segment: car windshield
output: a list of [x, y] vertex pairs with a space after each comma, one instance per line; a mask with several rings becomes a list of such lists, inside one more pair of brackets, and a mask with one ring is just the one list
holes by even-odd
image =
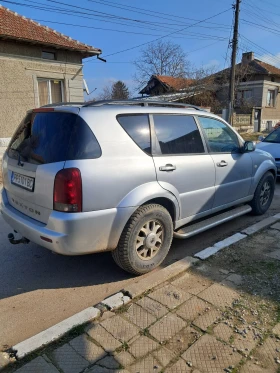
[[267, 136], [263, 141], [263, 142], [274, 143], [280, 143], [280, 130], [276, 130], [274, 131]]

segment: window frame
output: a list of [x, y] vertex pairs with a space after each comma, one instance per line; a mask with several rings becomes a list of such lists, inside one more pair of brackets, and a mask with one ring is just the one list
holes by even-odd
[[[197, 120], [195, 115], [191, 114], [179, 113], [151, 113], [150, 116], [151, 135], [153, 140], [151, 146], [152, 144], [152, 153], [153, 157], [173, 157], [180, 156], [180, 157], [184, 156], [189, 157], [187, 156], [208, 155], [208, 151], [207, 144], [205, 141], [201, 128]], [[162, 154], [158, 138], [156, 133], [154, 120], [153, 116], [155, 115], [182, 116], [190, 116], [193, 118], [199, 132], [202, 142], [204, 150], [204, 152], [202, 153], [188, 153], [166, 154]]]
[[[241, 149], [244, 143], [243, 144], [241, 140], [239, 137], [233, 130], [229, 124], [217, 118], [206, 115], [196, 115], [199, 126], [200, 127], [204, 137], [204, 139], [206, 143], [209, 155], [210, 154], [242, 154]], [[208, 138], [204, 128], [203, 127], [199, 120], [200, 117], [211, 119], [223, 124], [224, 125], [228, 127], [231, 132], [235, 135], [239, 145], [239, 151], [234, 152], [232, 151], [216, 152], [212, 151], [210, 147]]]
[[[151, 157], [153, 156], [153, 149], [152, 134], [150, 118], [150, 114], [148, 113], [126, 113], [124, 114], [118, 114], [116, 115], [116, 119], [119, 125], [132, 140], [141, 151], [148, 156]], [[150, 131], [150, 143], [151, 153], [148, 153], [140, 147], [137, 143], [133, 138], [126, 130], [122, 125], [118, 119], [120, 117], [126, 117], [128, 116], [147, 116], [148, 118], [148, 123]]]
[[[41, 53], [41, 58], [44, 60], [53, 61], [57, 60], [56, 53], [52, 51], [42, 50]], [[53, 55], [54, 58], [47, 58], [43, 57], [43, 53], [44, 53], [48, 54]]]
[[[276, 94], [274, 89], [269, 89], [267, 90], [266, 101], [266, 107], [269, 108], [275, 108], [276, 106]], [[268, 97], [269, 93], [272, 93], [273, 95], [273, 104], [271, 105], [268, 104]]]
[[64, 81], [61, 79], [47, 78], [43, 78], [37, 77], [37, 88], [38, 96], [39, 106], [42, 106], [40, 102], [39, 86], [39, 82], [41, 81], [45, 81], [47, 82], [48, 92], [48, 103], [47, 105], [53, 104], [52, 100], [51, 81], [58, 81], [60, 82], [61, 96], [61, 102], [64, 102]]

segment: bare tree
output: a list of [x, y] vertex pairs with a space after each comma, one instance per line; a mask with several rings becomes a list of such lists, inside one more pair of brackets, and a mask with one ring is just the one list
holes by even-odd
[[189, 75], [190, 65], [186, 55], [180, 45], [172, 43], [171, 41], [166, 41], [160, 40], [150, 44], [141, 50], [139, 58], [133, 62], [136, 68], [136, 72], [134, 76], [135, 81], [139, 84], [140, 87], [147, 83], [151, 75], [166, 75], [176, 77], [185, 77]]
[[113, 82], [111, 82], [111, 83], [103, 87], [101, 92], [97, 97], [98, 100], [110, 100], [112, 96], [112, 88]]

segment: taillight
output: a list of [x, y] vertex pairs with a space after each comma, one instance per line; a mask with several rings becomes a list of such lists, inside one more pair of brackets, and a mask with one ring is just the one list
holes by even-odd
[[67, 168], [69, 169], [64, 169], [58, 172], [56, 175], [54, 183], [54, 190], [53, 205], [54, 210], [64, 212], [82, 212], [82, 183], [80, 170], [76, 168]]

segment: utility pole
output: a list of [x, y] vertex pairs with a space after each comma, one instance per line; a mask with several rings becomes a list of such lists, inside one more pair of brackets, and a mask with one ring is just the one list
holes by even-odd
[[235, 15], [234, 32], [232, 42], [231, 41], [232, 46], [231, 67], [230, 77], [229, 94], [229, 107], [228, 118], [228, 122], [232, 125], [233, 112], [234, 108], [235, 94], [235, 76], [236, 58], [238, 43], [238, 36], [239, 20], [240, 6], [241, 0], [236, 0], [236, 4], [234, 5], [233, 6], [235, 10]]

